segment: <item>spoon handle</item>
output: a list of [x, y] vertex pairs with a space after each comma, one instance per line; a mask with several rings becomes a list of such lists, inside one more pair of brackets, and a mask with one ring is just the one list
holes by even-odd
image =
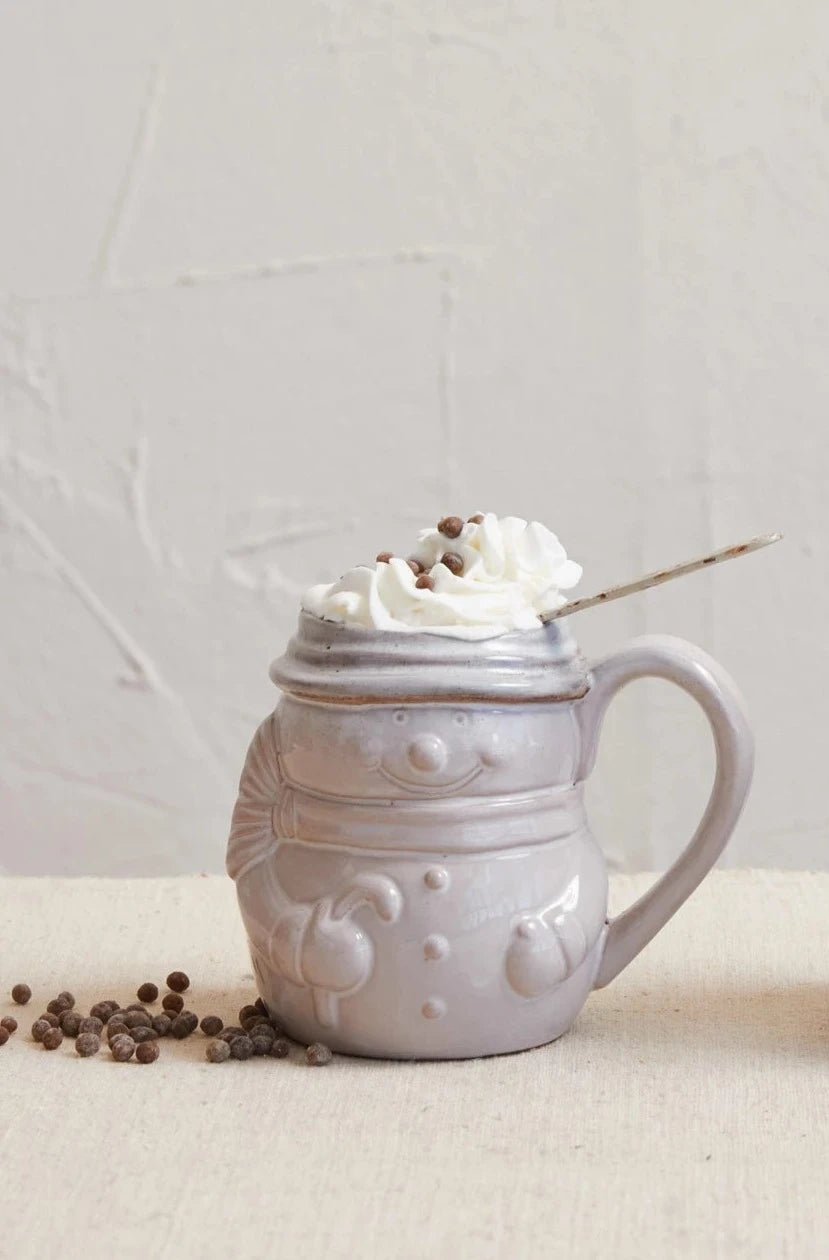
[[748, 554], [778, 541], [783, 537], [779, 532], [755, 537], [745, 542], [716, 550], [703, 556], [650, 573], [634, 581], [611, 587], [595, 595], [571, 601], [554, 611], [543, 615], [542, 620], [546, 622], [639, 592], [716, 564]]

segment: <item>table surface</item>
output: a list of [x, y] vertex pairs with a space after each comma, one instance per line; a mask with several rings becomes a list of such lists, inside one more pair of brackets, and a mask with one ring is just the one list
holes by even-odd
[[[309, 1069], [298, 1049], [292, 1059], [208, 1065], [201, 1032], [182, 1043], [165, 1040], [156, 1065], [116, 1064], [107, 1052], [81, 1061], [69, 1042], [50, 1054], [30, 1040], [30, 1024], [57, 991], [69, 987], [83, 1007], [105, 996], [131, 1001], [139, 983], [181, 968], [193, 978], [187, 1005], [231, 1019], [255, 994], [232, 885], [220, 877], [134, 881], [0, 879], [0, 1015], [16, 1014], [21, 1028], [0, 1051], [0, 1257], [11, 1260], [58, 1251], [63, 1260], [96, 1255], [143, 1258], [299, 1256], [307, 1260], [440, 1260], [444, 1257], [775, 1257], [809, 1258], [829, 1255], [829, 875], [728, 871], [712, 875], [647, 950], [607, 989], [593, 994], [571, 1032], [554, 1045], [522, 1054], [467, 1062], [409, 1064], [338, 1058], [326, 1069]], [[645, 889], [648, 876], [613, 878], [612, 903], [619, 908]], [[14, 1007], [7, 992], [16, 981], [28, 981], [36, 994], [27, 1008]]]

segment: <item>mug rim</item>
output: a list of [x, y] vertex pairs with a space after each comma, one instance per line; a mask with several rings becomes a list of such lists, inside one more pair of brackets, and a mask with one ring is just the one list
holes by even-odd
[[591, 686], [591, 675], [576, 641], [563, 621], [554, 620], [535, 627], [472, 640], [418, 631], [389, 631], [344, 625], [301, 610], [296, 631], [283, 654], [271, 663], [269, 678], [286, 693], [320, 703], [358, 704], [457, 703], [493, 702], [504, 703], [545, 702], [582, 699]]

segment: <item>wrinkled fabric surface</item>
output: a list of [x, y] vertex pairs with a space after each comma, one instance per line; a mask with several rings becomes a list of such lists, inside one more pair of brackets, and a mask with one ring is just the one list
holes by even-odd
[[[324, 1069], [309, 1069], [299, 1048], [290, 1059], [208, 1065], [201, 1031], [182, 1043], [165, 1040], [155, 1065], [116, 1064], [107, 1051], [81, 1061], [68, 1041], [50, 1054], [31, 1041], [28, 1028], [53, 995], [68, 987], [81, 1007], [110, 996], [128, 1003], [140, 983], [182, 968], [193, 978], [186, 1004], [200, 1015], [217, 1011], [228, 1023], [255, 993], [232, 884], [220, 877], [132, 881], [0, 879], [0, 1015], [15, 1014], [21, 1028], [0, 1051], [0, 1258], [33, 1256], [206, 1257], [440, 1260], [461, 1257], [631, 1257], [819, 1257], [829, 1250], [829, 874], [716, 872], [615, 984], [592, 996], [570, 1034], [547, 1048], [508, 1057], [468, 1062], [409, 1064], [338, 1059]], [[613, 878], [613, 905], [623, 906], [648, 885], [650, 876]], [[20, 980], [36, 991], [28, 1008], [15, 1007], [7, 993]]]

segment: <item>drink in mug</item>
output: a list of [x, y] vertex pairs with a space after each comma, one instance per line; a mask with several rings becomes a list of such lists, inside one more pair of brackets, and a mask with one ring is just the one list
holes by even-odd
[[[349, 1053], [400, 1058], [450, 1058], [509, 1052], [549, 1042], [567, 1030], [593, 987], [610, 982], [671, 916], [712, 866], [733, 830], [751, 782], [752, 742], [735, 686], [715, 661], [682, 640], [654, 636], [638, 639], [593, 668], [585, 664], [565, 619], [546, 621], [581, 575], [555, 536], [538, 523], [480, 514], [465, 522], [452, 517], [423, 532], [410, 559], [381, 554], [374, 566], [354, 568], [338, 582], [306, 593], [296, 635], [270, 672], [283, 697], [255, 734], [243, 772], [227, 851], [262, 998], [292, 1036]], [[704, 817], [679, 860], [636, 905], [608, 924], [606, 864], [585, 817], [583, 794], [607, 703], [622, 685], [643, 675], [671, 679], [697, 698], [712, 725], [717, 757], [716, 779]]]

